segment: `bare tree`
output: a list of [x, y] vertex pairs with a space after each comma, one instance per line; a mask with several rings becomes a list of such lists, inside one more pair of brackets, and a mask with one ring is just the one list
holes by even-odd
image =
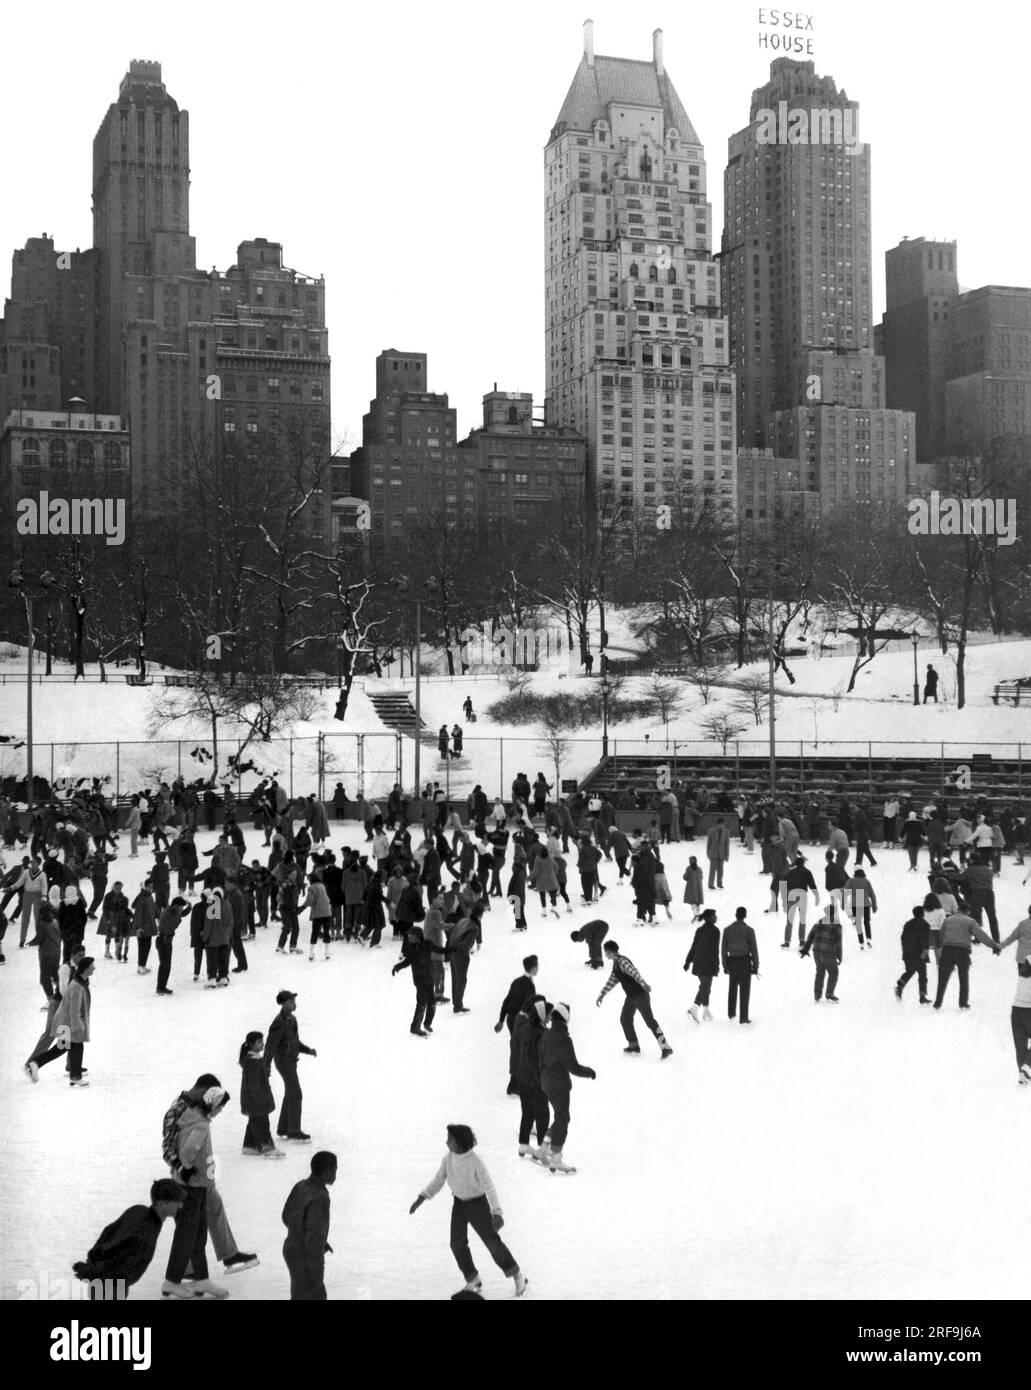
[[668, 724], [671, 718], [677, 713], [683, 702], [684, 694], [682, 687], [657, 675], [652, 678], [646, 688], [647, 696], [654, 704], [664, 724]]
[[754, 674], [737, 683], [741, 695], [736, 707], [753, 717], [756, 726], [761, 726], [769, 708], [768, 676], [764, 674]]
[[568, 754], [570, 748], [569, 729], [565, 717], [558, 708], [549, 708], [544, 711], [541, 723], [541, 738], [538, 751], [552, 759], [555, 771], [555, 791], [557, 796], [561, 787], [561, 763]]
[[714, 713], [701, 722], [700, 726], [704, 733], [720, 744], [722, 753], [726, 755], [729, 743], [737, 738], [740, 733], [744, 731], [746, 725], [738, 722], [730, 715], [725, 713]]
[[698, 689], [704, 705], [708, 705], [713, 686], [719, 684], [726, 674], [726, 667], [716, 663], [708, 653], [703, 653], [702, 657], [688, 673], [685, 678], [689, 683]]

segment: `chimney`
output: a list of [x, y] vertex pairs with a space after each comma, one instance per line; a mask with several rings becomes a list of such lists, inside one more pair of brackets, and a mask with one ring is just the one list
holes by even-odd
[[660, 27], [653, 32], [653, 59], [655, 68], [658, 76], [664, 75], [663, 54], [663, 32]]
[[589, 19], [584, 22], [583, 28], [584, 36], [584, 53], [588, 67], [594, 67], [594, 49], [593, 20]]

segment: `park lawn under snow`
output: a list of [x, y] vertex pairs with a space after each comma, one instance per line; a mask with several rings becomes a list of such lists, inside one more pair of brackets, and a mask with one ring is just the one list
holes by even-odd
[[[54, 1062], [33, 1087], [20, 1070], [42, 1023], [35, 951], [18, 951], [16, 929], [7, 932], [0, 1025], [0, 1165], [17, 1197], [0, 1204], [0, 1294], [16, 1298], [19, 1281], [66, 1277], [105, 1225], [164, 1173], [160, 1155], [162, 1114], [179, 1090], [212, 1069], [234, 1095], [214, 1129], [220, 1188], [240, 1247], [259, 1252], [260, 1267], [224, 1281], [235, 1299], [284, 1299], [288, 1292], [279, 1212], [291, 1185], [305, 1174], [313, 1148], [291, 1146], [278, 1163], [241, 1157], [238, 1050], [248, 1029], [268, 1029], [281, 987], [297, 990], [301, 1037], [320, 1055], [301, 1059], [305, 1129], [340, 1156], [326, 1279], [331, 1299], [441, 1299], [461, 1286], [448, 1246], [448, 1197], [444, 1193], [410, 1218], [407, 1208], [441, 1161], [447, 1122], [472, 1124], [505, 1209], [505, 1239], [530, 1278], [529, 1299], [811, 1298], [1010, 1299], [1026, 1288], [1026, 1239], [1020, 1218], [1031, 1124], [1031, 1095], [1017, 1086], [1008, 1019], [1016, 975], [1012, 947], [999, 961], [975, 948], [971, 1013], [958, 1012], [955, 981], [941, 1013], [918, 1006], [915, 980], [901, 1005], [893, 997], [902, 924], [927, 885], [896, 850], [868, 872], [879, 896], [873, 952], [860, 954], [846, 928], [839, 1004], [812, 1002], [813, 964], [780, 947], [781, 923], [762, 914], [768, 893], [754, 857], [733, 846], [724, 891], [706, 894], [723, 926], [743, 903], [757, 931], [761, 961], [749, 1029], [727, 1021], [724, 977], [713, 985], [714, 1023], [698, 1026], [686, 1015], [696, 982], [681, 969], [692, 934], [680, 878], [694, 844], [664, 849], [675, 920], [636, 929], [628, 887], [615, 887], [615, 866], [603, 862], [604, 903], [553, 919], [528, 902], [529, 932], [513, 935], [507, 905], [495, 903], [470, 969], [466, 1017], [442, 1011], [430, 1040], [408, 1034], [414, 992], [406, 974], [390, 978], [395, 951], [388, 936], [379, 952], [334, 944], [331, 961], [277, 956], [271, 927], [248, 950], [250, 970], [221, 992], [194, 985], [185, 928], [178, 933], [168, 999], [154, 996], [154, 977], [107, 960], [91, 924], [87, 943], [99, 954], [87, 1064], [92, 1086], [72, 1091]], [[597, 1069], [597, 1082], [574, 1080], [567, 1158], [580, 1172], [559, 1178], [516, 1156], [518, 1103], [505, 1096], [508, 1036], [492, 1032], [501, 999], [528, 951], [540, 955], [540, 989], [572, 1006], [571, 1031], [580, 1061]], [[662, 1064], [655, 1041], [639, 1026], [642, 1055], [624, 1056], [618, 989], [594, 1008], [605, 973], [589, 971], [568, 930], [599, 914], [653, 987], [653, 1007], [676, 1052]], [[1007, 862], [997, 896], [1004, 932], [1027, 912], [1022, 870]], [[166, 1226], [153, 1264], [131, 1297], [157, 1298], [171, 1240]], [[472, 1238], [487, 1297], [512, 1299], [512, 1288]], [[149, 860], [115, 863], [132, 897]], [[332, 846], [361, 843], [359, 827], [333, 825]], [[248, 858], [260, 839], [248, 831]]]

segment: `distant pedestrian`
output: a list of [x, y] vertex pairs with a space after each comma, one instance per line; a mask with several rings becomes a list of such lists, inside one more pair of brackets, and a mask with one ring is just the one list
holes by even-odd
[[706, 843], [706, 854], [709, 864], [708, 886], [710, 890], [723, 887], [723, 877], [724, 867], [729, 857], [729, 837], [723, 818], [719, 817], [708, 833]]
[[452, 750], [451, 755], [452, 759], [457, 759], [461, 758], [463, 750], [463, 740], [464, 736], [462, 727], [456, 722], [452, 728], [451, 735]]
[[933, 665], [927, 664], [923, 692], [923, 703], [926, 704], [929, 699], [934, 701], [937, 705], [938, 701], [937, 691], [939, 680], [939, 676]]

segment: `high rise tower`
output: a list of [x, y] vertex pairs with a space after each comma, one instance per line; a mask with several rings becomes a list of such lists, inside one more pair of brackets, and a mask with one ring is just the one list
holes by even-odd
[[584, 54], [545, 147], [545, 287], [547, 414], [549, 422], [576, 429], [588, 439], [587, 490], [595, 506], [608, 500], [649, 510], [678, 496], [699, 502], [706, 494], [728, 511], [734, 506], [734, 385], [711, 245], [711, 218], [702, 145], [665, 68], [661, 30], [655, 30], [651, 62], [595, 55], [591, 20], [584, 25]]
[[772, 62], [769, 82], [753, 92], [748, 125], [730, 138], [725, 181], [725, 223], [720, 261], [723, 298], [729, 315], [731, 352], [738, 379], [737, 421], [739, 442], [747, 448], [772, 447], [776, 457], [798, 459], [800, 490], [820, 493], [824, 509], [854, 500], [900, 501], [907, 495], [916, 444], [913, 415], [885, 409], [884, 362], [872, 352], [870, 149], [859, 140], [858, 107], [829, 77], [816, 76], [813, 63], [782, 58]]

